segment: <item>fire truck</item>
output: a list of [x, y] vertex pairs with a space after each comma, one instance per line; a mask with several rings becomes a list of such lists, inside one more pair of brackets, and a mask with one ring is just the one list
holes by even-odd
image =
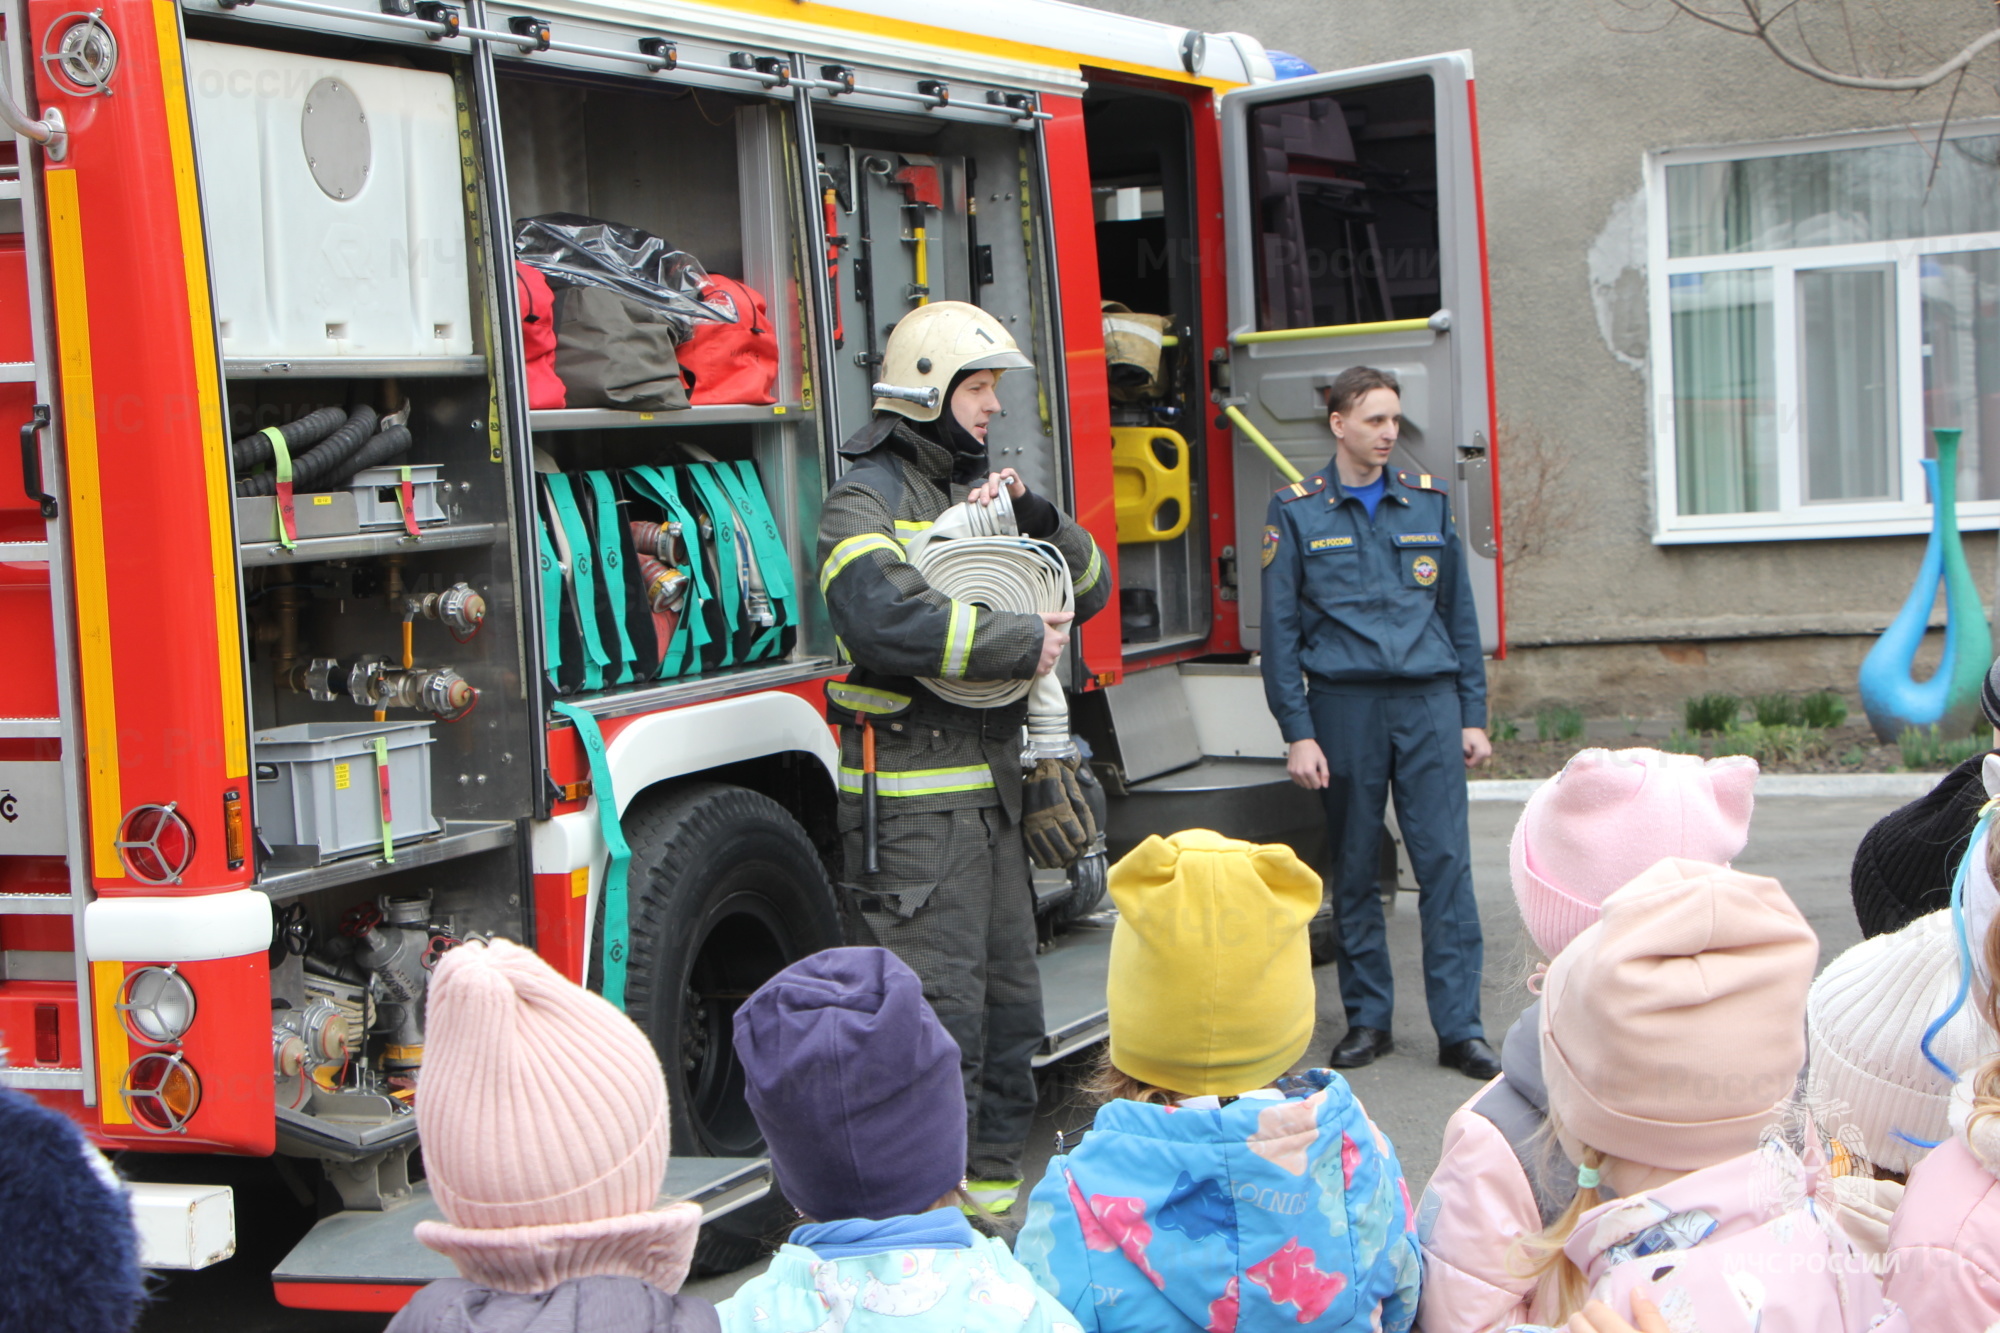
[[[61, 1108], [129, 1166], [149, 1263], [196, 1268], [232, 1252], [228, 1191], [145, 1183], [149, 1154], [275, 1155], [321, 1177], [327, 1215], [273, 1277], [286, 1304], [386, 1311], [444, 1268], [409, 1236], [430, 1205], [414, 1158], [425, 979], [439, 952], [476, 935], [507, 935], [620, 1002], [657, 1045], [670, 1084], [675, 1165], [662, 1190], [706, 1207], [704, 1263], [723, 1268], [752, 1254], [774, 1200], [730, 1044], [732, 1012], [772, 972], [842, 938], [836, 809], [844, 775], [822, 698], [845, 667], [820, 599], [813, 535], [842, 441], [866, 420], [887, 330], [925, 300], [971, 300], [1004, 319], [1036, 366], [1004, 376], [993, 454], [1093, 531], [1119, 595], [1075, 640], [1061, 674], [1105, 797], [1106, 847], [1067, 874], [1041, 872], [1048, 1061], [1103, 1035], [1104, 861], [1149, 832], [1197, 825], [1320, 848], [1319, 805], [1288, 786], [1258, 680], [1257, 543], [1268, 495], [1329, 455], [1323, 390], [1349, 364], [1397, 372], [1407, 421], [1395, 465], [1449, 480], [1490, 650], [1502, 640], [1487, 287], [1472, 60], [1464, 53], [1281, 80], [1260, 43], [1037, 0], [195, 0], [5, 0], [0, 191], [0, 414], [20, 436], [19, 469], [0, 497], [0, 1045], [0, 1082]], [[519, 266], [533, 228], [590, 230], [633, 269], [683, 280], [649, 340], [716, 274], [766, 303], [724, 317], [768, 324], [769, 391], [671, 400], [680, 380], [548, 405], [524, 368], [542, 312]]]

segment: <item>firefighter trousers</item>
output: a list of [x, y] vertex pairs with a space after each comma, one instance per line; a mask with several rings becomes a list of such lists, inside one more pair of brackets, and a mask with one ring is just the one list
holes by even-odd
[[995, 806], [883, 816], [878, 829], [878, 875], [864, 876], [862, 836], [857, 828], [844, 834], [848, 920], [857, 944], [876, 944], [893, 952], [921, 978], [925, 997], [960, 1048], [968, 1118], [968, 1177], [975, 1179], [1018, 1179], [1037, 1103], [1032, 1059], [1044, 1035], [1032, 884], [1020, 828]]

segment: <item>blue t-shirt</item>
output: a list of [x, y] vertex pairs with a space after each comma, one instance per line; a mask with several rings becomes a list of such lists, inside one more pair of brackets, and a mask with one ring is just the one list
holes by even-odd
[[1360, 500], [1366, 509], [1370, 519], [1372, 521], [1385, 492], [1386, 472], [1379, 473], [1374, 481], [1364, 486], [1344, 486], [1346, 493]]

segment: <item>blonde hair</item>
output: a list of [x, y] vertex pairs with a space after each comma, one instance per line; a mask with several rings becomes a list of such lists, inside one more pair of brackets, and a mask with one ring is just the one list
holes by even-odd
[[[1988, 984], [1979, 989], [1978, 1004], [1980, 1016], [1990, 1030], [2000, 1034], [2000, 994], [1996, 994], [1996, 979], [2000, 979], [2000, 916], [1996, 916], [1979, 946], [1982, 950]], [[2000, 1115], [2000, 1054], [1985, 1062], [1972, 1078], [1972, 1110], [1967, 1123], [1968, 1137], [1981, 1121], [1990, 1116]], [[1995, 836], [1996, 823], [1987, 834], [1987, 867], [1996, 884], [2000, 884], [2000, 836]]]
[[[1517, 1239], [1507, 1253], [1507, 1267], [1517, 1276], [1536, 1280], [1532, 1312], [1542, 1323], [1561, 1326], [1582, 1309], [1589, 1299], [1590, 1279], [1568, 1256], [1566, 1247], [1584, 1213], [1604, 1202], [1596, 1189], [1578, 1185], [1567, 1207], [1543, 1231]], [[1597, 1148], [1583, 1146], [1581, 1166], [1600, 1170], [1610, 1158]], [[1552, 1110], [1540, 1132], [1554, 1140], [1562, 1131]]]
[[1092, 1108], [1100, 1107], [1112, 1101], [1123, 1100], [1162, 1105], [1171, 1105], [1180, 1094], [1141, 1081], [1119, 1069], [1111, 1062], [1108, 1045], [1101, 1048], [1094, 1066], [1078, 1088], [1081, 1099]]

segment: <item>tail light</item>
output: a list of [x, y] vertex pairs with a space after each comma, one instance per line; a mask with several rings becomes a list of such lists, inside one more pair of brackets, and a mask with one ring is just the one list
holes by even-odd
[[61, 1042], [59, 1008], [52, 1004], [40, 1004], [35, 1007], [34, 1026], [35, 1058], [39, 1065], [57, 1065], [61, 1063]]
[[173, 964], [164, 967], [150, 966], [134, 970], [124, 981], [115, 1006], [128, 1033], [138, 1041], [153, 1045], [165, 1045], [179, 1042], [193, 1022], [196, 1011], [196, 998], [192, 987]]
[[122, 821], [116, 843], [124, 869], [132, 878], [149, 885], [170, 885], [179, 883], [195, 852], [195, 836], [185, 817], [178, 813], [174, 801], [163, 805], [141, 805], [129, 811]]
[[147, 1131], [155, 1133], [181, 1133], [200, 1105], [202, 1089], [198, 1075], [180, 1052], [155, 1051], [141, 1056], [130, 1064], [121, 1079], [119, 1094], [134, 1122]]

